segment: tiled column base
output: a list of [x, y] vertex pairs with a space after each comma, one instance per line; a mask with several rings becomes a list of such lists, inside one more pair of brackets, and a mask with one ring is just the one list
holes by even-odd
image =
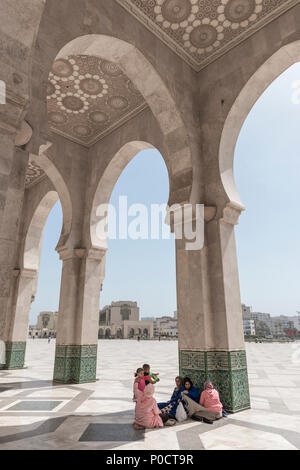
[[205, 380], [210, 380], [219, 392], [221, 401], [225, 410], [231, 413], [242, 411], [250, 408], [250, 399], [248, 379], [246, 355], [245, 351], [212, 351], [183, 350], [179, 351], [180, 373], [181, 376], [189, 376], [202, 393]]
[[0, 369], [3, 370], [8, 370], [21, 369], [24, 367], [25, 355], [26, 346], [26, 342], [7, 342], [6, 345], [6, 364], [4, 365], [0, 365]]
[[97, 345], [64, 345], [66, 346], [56, 345], [56, 351], [54, 371], [54, 381], [66, 384], [70, 383], [74, 383], [78, 384], [83, 383], [90, 383], [96, 381], [97, 355]]

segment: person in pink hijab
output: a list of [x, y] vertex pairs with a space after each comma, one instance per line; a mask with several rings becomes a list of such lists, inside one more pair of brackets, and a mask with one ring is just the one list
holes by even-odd
[[135, 411], [135, 420], [133, 425], [135, 429], [145, 429], [158, 428], [163, 427], [163, 422], [160, 416], [161, 412], [158, 407], [155, 399], [153, 396], [155, 390], [153, 384], [148, 384], [145, 388], [144, 392], [141, 392], [138, 387], [138, 383], [135, 382], [134, 386], [134, 390], [135, 396], [137, 400]]
[[213, 385], [210, 381], [206, 381], [204, 385], [204, 390], [201, 395], [200, 400], [200, 405], [211, 411], [215, 412], [217, 415], [217, 417], [222, 417], [222, 414], [223, 406], [220, 400], [218, 391], [214, 389]]

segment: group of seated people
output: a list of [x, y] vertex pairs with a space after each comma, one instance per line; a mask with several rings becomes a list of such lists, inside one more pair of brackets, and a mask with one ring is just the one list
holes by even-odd
[[199, 421], [211, 424], [216, 420], [221, 419], [226, 414], [220, 401], [219, 394], [210, 381], [205, 382], [203, 391], [200, 396], [198, 390], [193, 384], [191, 378], [176, 377], [175, 381], [176, 385], [171, 398], [168, 402], [157, 403], [154, 397], [154, 384], [159, 381], [158, 374], [151, 374], [149, 365], [145, 364], [143, 367], [138, 369], [135, 375], [134, 388], [134, 401], [136, 402], [134, 428], [137, 429], [155, 428], [176, 424], [178, 407], [181, 403], [184, 408], [186, 417]]

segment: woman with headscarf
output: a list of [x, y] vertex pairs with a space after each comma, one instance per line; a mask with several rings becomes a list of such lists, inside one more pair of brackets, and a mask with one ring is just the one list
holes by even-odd
[[200, 400], [200, 405], [209, 410], [217, 414], [218, 416], [216, 417], [222, 417], [222, 414], [223, 406], [220, 400], [218, 391], [214, 388], [212, 383], [210, 381], [206, 381], [204, 385], [204, 390], [201, 395]]
[[177, 407], [182, 397], [181, 395], [183, 391], [185, 389], [183, 385], [183, 378], [179, 376], [175, 377], [175, 382], [176, 386], [174, 390], [170, 400], [167, 402], [158, 403], [158, 406], [162, 413], [167, 415], [171, 418], [175, 419]]
[[199, 394], [198, 390], [193, 384], [192, 380], [188, 377], [185, 377], [183, 381], [184, 389], [182, 393], [182, 395], [187, 397], [196, 402], [199, 402]]
[[222, 418], [222, 405], [220, 401], [218, 392], [214, 388], [211, 382], [206, 381], [204, 385], [204, 390], [201, 395], [200, 402], [196, 402], [187, 395], [184, 394], [182, 395], [187, 413], [190, 418], [210, 424], [217, 419]]
[[144, 392], [141, 392], [138, 388], [138, 383], [134, 383], [134, 390], [135, 396], [137, 400], [135, 411], [135, 420], [133, 424], [135, 429], [145, 429], [158, 428], [163, 427], [163, 422], [160, 416], [161, 412], [157, 405], [155, 398], [153, 397], [155, 389], [151, 383], [146, 386]]

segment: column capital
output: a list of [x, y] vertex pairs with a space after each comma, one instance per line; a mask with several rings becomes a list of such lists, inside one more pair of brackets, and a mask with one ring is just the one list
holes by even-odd
[[[167, 213], [165, 223], [170, 226], [172, 232], [174, 232], [176, 226], [180, 226], [186, 223], [193, 223], [196, 219], [197, 210], [197, 206], [201, 206], [204, 207], [204, 222], [208, 223], [213, 220], [216, 216], [217, 212], [217, 207], [203, 204], [199, 204], [183, 203], [185, 204], [180, 204], [172, 206], [167, 208]], [[191, 213], [187, 215], [184, 212], [185, 207], [191, 207]]]
[[38, 271], [33, 269], [26, 269], [15, 268], [12, 272], [14, 278], [18, 278], [21, 277], [31, 279], [37, 279], [38, 275]]
[[62, 247], [57, 250], [62, 261], [65, 261], [69, 259], [84, 259], [100, 261], [105, 257], [107, 250], [108, 249], [103, 249], [93, 248], [87, 249], [83, 247], [75, 248], [70, 248]]
[[244, 209], [239, 206], [236, 206], [234, 203], [230, 202], [224, 207], [223, 211], [222, 216], [220, 219], [221, 222], [226, 223], [232, 225], [238, 225], [239, 221], [239, 218]]

